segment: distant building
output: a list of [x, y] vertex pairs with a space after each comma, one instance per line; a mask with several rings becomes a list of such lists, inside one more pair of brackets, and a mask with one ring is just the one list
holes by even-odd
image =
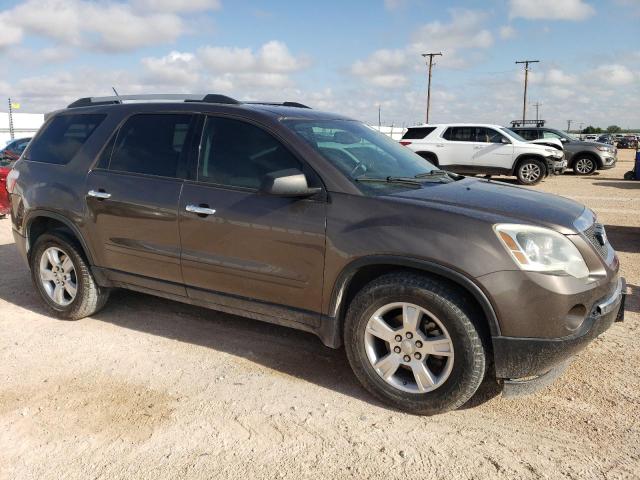
[[[33, 136], [44, 122], [44, 114], [18, 113], [13, 112], [13, 116], [14, 138], [21, 138]], [[4, 112], [0, 112], [0, 148], [7, 144], [11, 140], [9, 128], [9, 114]]]

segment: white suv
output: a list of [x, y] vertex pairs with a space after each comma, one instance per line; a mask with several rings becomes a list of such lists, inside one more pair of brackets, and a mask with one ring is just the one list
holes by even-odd
[[504, 127], [486, 124], [441, 124], [410, 127], [399, 142], [443, 169], [468, 174], [503, 175], [516, 176], [520, 184], [531, 185], [538, 183], [545, 177], [566, 167], [564, 160], [564, 152], [561, 147], [530, 142]]

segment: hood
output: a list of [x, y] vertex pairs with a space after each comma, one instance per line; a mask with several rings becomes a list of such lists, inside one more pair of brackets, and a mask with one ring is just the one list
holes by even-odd
[[558, 231], [565, 234], [576, 233], [574, 222], [586, 210], [583, 205], [572, 200], [546, 193], [535, 191], [501, 182], [490, 181], [470, 178], [449, 183], [428, 185], [423, 188], [396, 193], [390, 196], [444, 206], [448, 205], [504, 217], [498, 221], [541, 225]]
[[548, 138], [544, 139], [538, 139], [530, 141], [530, 143], [538, 144], [555, 148], [559, 150], [564, 150], [564, 146], [562, 142], [558, 139], [551, 138]]

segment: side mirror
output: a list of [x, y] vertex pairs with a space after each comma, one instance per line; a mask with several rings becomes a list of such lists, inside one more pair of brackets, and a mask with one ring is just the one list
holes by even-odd
[[511, 144], [511, 141], [508, 139], [504, 137], [501, 137], [501, 143], [504, 144]]
[[559, 139], [561, 140], [560, 141], [563, 143], [569, 142], [568, 141], [568, 139], [563, 137]]
[[308, 186], [307, 179], [303, 173], [296, 169], [289, 169], [272, 172], [264, 176], [260, 189], [261, 193], [270, 195], [286, 197], [308, 197], [320, 192], [321, 188], [312, 188]]

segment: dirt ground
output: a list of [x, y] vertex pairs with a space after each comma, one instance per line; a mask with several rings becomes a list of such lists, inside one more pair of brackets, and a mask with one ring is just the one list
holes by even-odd
[[58, 321], [47, 315], [12, 242], [9, 219], [0, 221], [0, 479], [222, 478], [226, 479], [317, 478], [640, 478], [640, 351], [638, 342], [640, 310], [640, 182], [622, 181], [623, 173], [632, 168], [632, 151], [622, 151], [618, 167], [587, 178], [568, 175], [550, 178], [536, 188], [573, 198], [594, 209], [608, 228], [609, 237], [619, 254], [630, 292], [625, 323], [617, 324], [582, 352], [563, 377], [545, 391], [519, 399], [481, 397], [479, 405], [434, 417], [417, 417], [393, 411], [376, 402], [357, 383], [348, 366], [344, 352], [327, 349], [312, 335], [135, 293], [118, 291], [100, 314], [77, 322]]

